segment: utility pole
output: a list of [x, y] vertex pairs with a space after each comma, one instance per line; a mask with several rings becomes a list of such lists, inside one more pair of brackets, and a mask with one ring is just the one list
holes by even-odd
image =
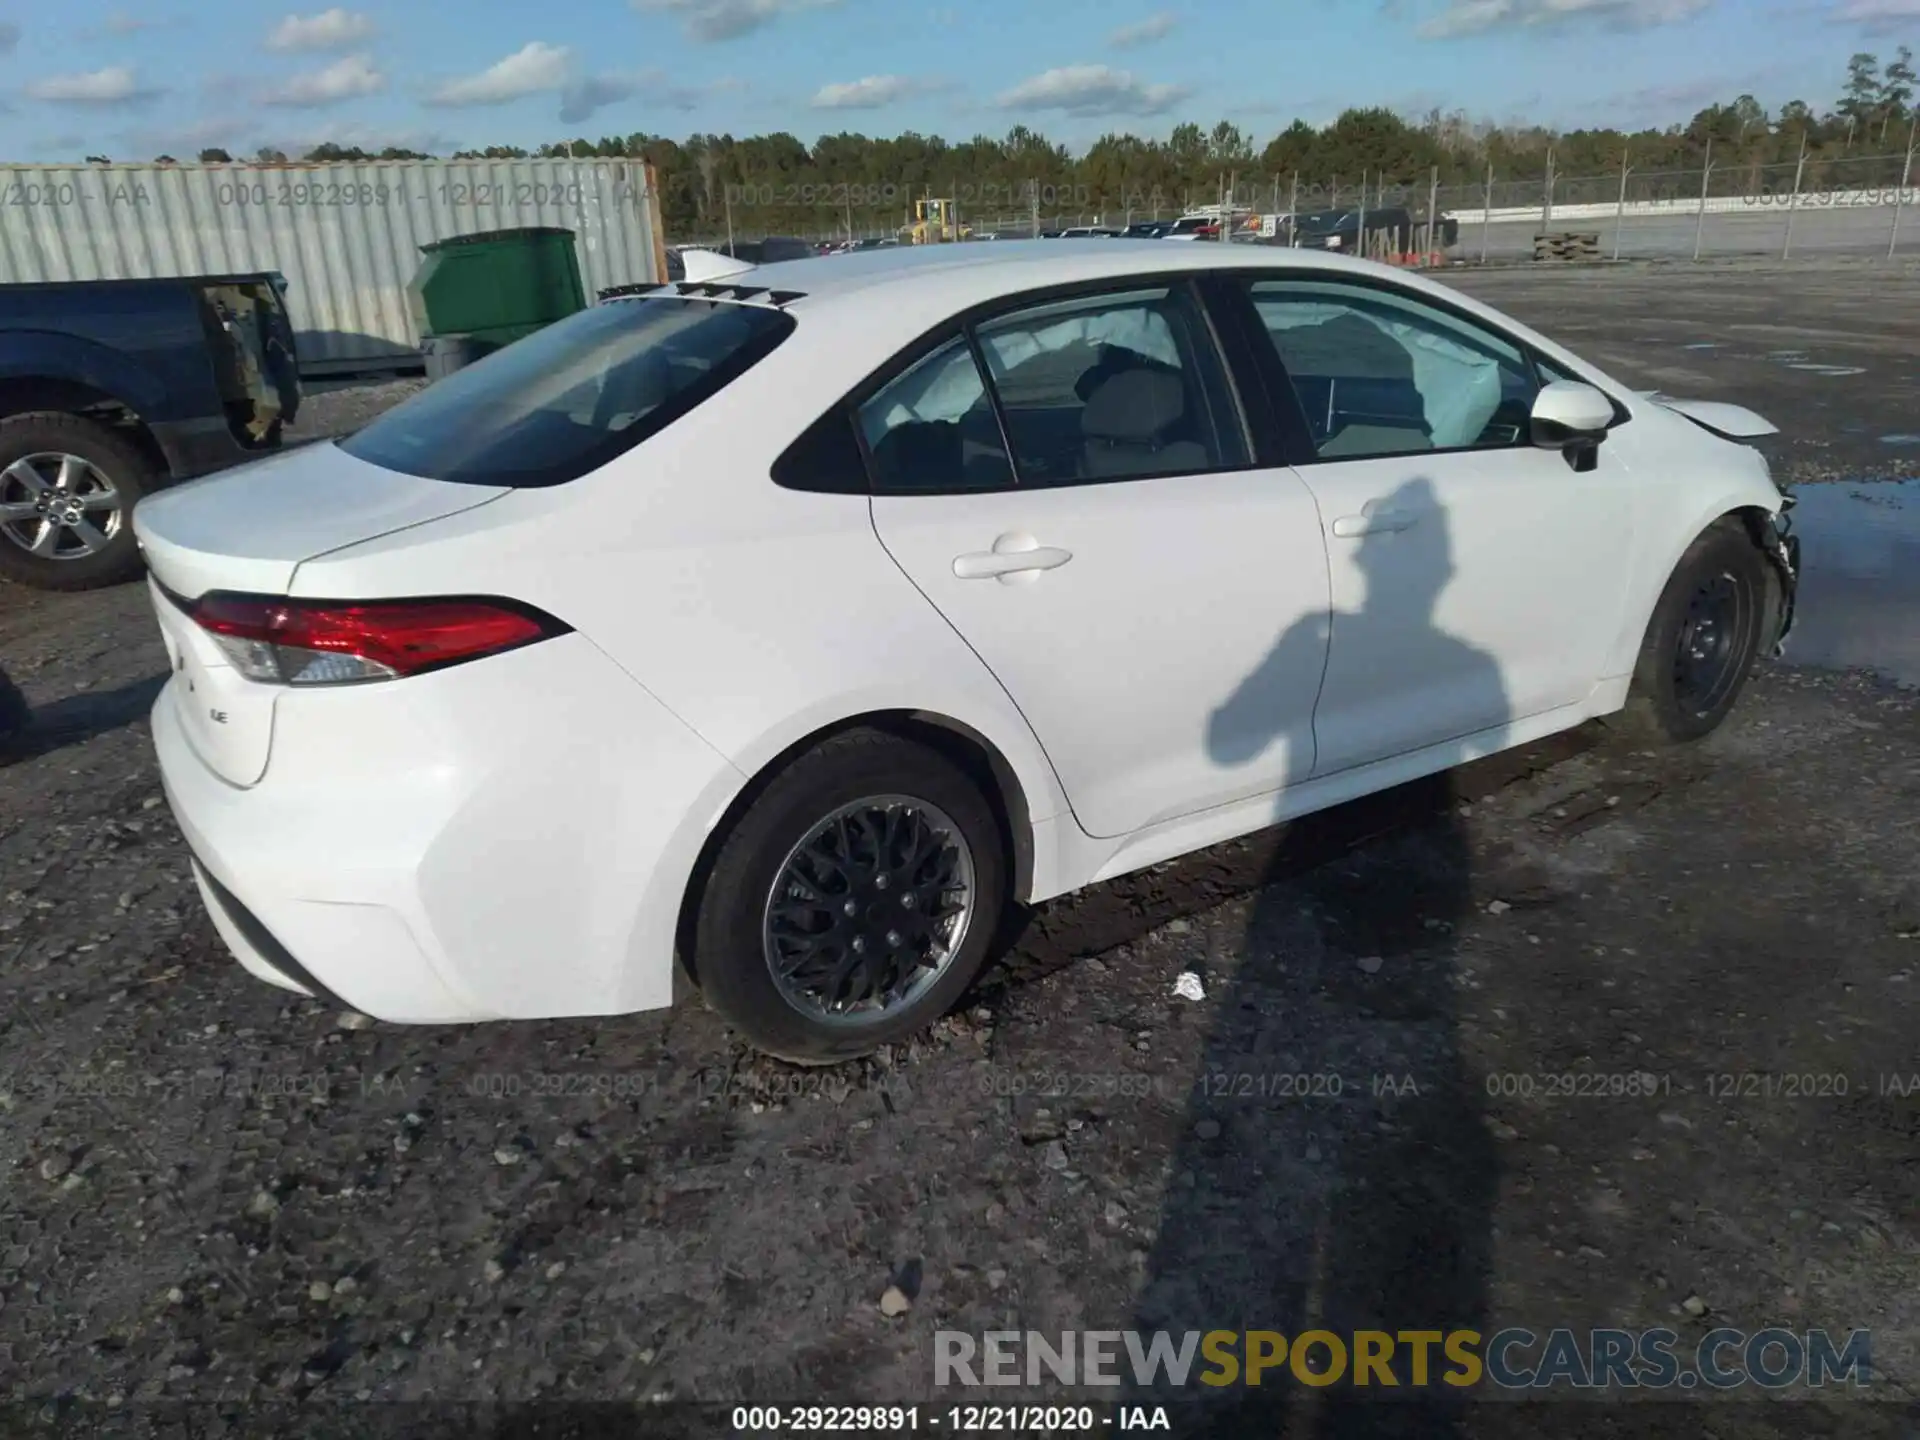
[[1432, 263], [1432, 258], [1437, 252], [1437, 243], [1439, 235], [1437, 205], [1438, 177], [1438, 168], [1435, 164], [1430, 171], [1430, 184], [1427, 223], [1426, 258], [1423, 263]]
[[1910, 122], [1909, 141], [1906, 151], [1905, 160], [1896, 190], [1896, 201], [1888, 250], [1888, 258], [1893, 259], [1897, 247], [1906, 192], [1912, 181], [1915, 150], [1916, 132], [1920, 132], [1920, 112], [1916, 112], [1914, 120]]
[[1700, 256], [1711, 172], [1713, 167], [1712, 160], [1713, 139], [1710, 135], [1707, 140], [1699, 204], [1697, 215], [1693, 259], [1697, 262]]
[[1803, 127], [1793, 191], [1788, 211], [1785, 237], [1783, 244], [1782, 259], [1789, 258], [1791, 249], [1793, 226], [1799, 200], [1807, 150], [1807, 134]]
[[1623, 146], [1621, 175], [1618, 201], [1616, 211], [1616, 224], [1612, 258], [1617, 262], [1620, 257], [1628, 178], [1630, 171], [1629, 160], [1630, 146]]
[[1494, 167], [1491, 158], [1488, 159], [1483, 200], [1483, 217], [1481, 263], [1485, 265], [1489, 256], [1491, 216], [1494, 176]]

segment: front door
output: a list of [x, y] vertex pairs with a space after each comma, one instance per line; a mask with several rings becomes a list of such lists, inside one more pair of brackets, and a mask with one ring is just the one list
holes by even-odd
[[1540, 380], [1528, 352], [1485, 326], [1395, 287], [1303, 278], [1252, 282], [1250, 295], [1299, 401], [1315, 453], [1298, 470], [1318, 501], [1328, 548], [1333, 616], [1327, 669], [1315, 715], [1316, 773], [1322, 775], [1488, 730], [1477, 752], [1495, 749], [1510, 722], [1583, 701], [1597, 682], [1621, 621], [1623, 560], [1631, 544], [1632, 510], [1620, 464], [1602, 444], [1594, 469], [1579, 471], [1559, 452], [1531, 445], [1529, 418]]
[[1011, 694], [1050, 756], [1082, 828], [1109, 838], [1304, 779], [1313, 767], [1312, 710], [1327, 652], [1328, 570], [1313, 496], [1290, 468], [1254, 468], [1241, 415], [1195, 298], [1182, 285], [1132, 288], [1017, 309], [957, 336], [876, 394], [861, 409], [861, 425], [875, 462], [874, 524], [884, 546]]

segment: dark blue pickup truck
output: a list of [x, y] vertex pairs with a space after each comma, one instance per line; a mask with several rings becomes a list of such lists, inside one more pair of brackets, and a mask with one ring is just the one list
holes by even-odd
[[130, 516], [142, 494], [276, 449], [302, 398], [282, 277], [264, 274], [0, 285], [0, 578], [42, 589], [78, 590], [125, 580], [141, 569]]

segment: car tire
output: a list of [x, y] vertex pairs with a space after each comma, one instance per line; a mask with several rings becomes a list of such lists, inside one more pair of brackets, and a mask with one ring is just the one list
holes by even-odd
[[[737, 820], [716, 854], [702, 892], [693, 931], [691, 970], [708, 1003], [758, 1049], [796, 1064], [829, 1064], [858, 1057], [925, 1029], [960, 999], [986, 962], [1008, 900], [1007, 846], [996, 812], [978, 786], [948, 759], [921, 743], [863, 727], [838, 734], [797, 758], [769, 782]], [[965, 880], [965, 909], [949, 922], [928, 909], [937, 893], [951, 905]], [[874, 864], [882, 824], [896, 829], [891, 864]], [[890, 1005], [875, 1002], [874, 987], [894, 992]], [[775, 963], [800, 969], [789, 979], [778, 978]]]
[[47, 555], [32, 553], [40, 524], [31, 518], [10, 520], [0, 509], [0, 578], [41, 590], [76, 591], [119, 583], [140, 574], [142, 566], [131, 519], [135, 505], [154, 485], [154, 466], [135, 444], [105, 425], [63, 412], [27, 412], [0, 420], [0, 506], [28, 502], [33, 492], [27, 482], [8, 474], [11, 467], [30, 461], [37, 476], [57, 474], [56, 457], [74, 456], [88, 467], [82, 482], [89, 492], [104, 501], [103, 485], [112, 491], [112, 505], [86, 511], [84, 516], [106, 535], [104, 543], [92, 549], [78, 548], [85, 543], [72, 534], [58, 541], [59, 551]]
[[1637, 661], [1626, 706], [1604, 721], [1610, 730], [1633, 743], [1685, 744], [1702, 738], [1718, 728], [1735, 705], [1760, 652], [1764, 628], [1775, 611], [1767, 563], [1738, 520], [1729, 516], [1715, 523], [1695, 539], [1676, 566], [1654, 610]]

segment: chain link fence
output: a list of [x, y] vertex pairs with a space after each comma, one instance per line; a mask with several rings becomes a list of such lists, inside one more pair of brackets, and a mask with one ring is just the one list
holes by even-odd
[[[1286, 216], [1351, 211], [1354, 221], [1404, 210], [1419, 234], [1432, 214], [1452, 219], [1446, 261], [1492, 263], [1529, 260], [1549, 249], [1545, 236], [1576, 242], [1573, 252], [1596, 259], [1831, 256], [1920, 256], [1920, 164], [1911, 135], [1903, 153], [1817, 158], [1768, 165], [1707, 155], [1697, 169], [1640, 170], [1627, 155], [1618, 169], [1606, 174], [1558, 175], [1549, 160], [1545, 176], [1504, 178], [1492, 167], [1479, 181], [1441, 185], [1436, 171], [1422, 181], [1361, 176], [1310, 181], [1301, 176], [1224, 177], [1212, 194], [1040, 182], [947, 187], [970, 238], [1023, 238], [1090, 226], [1110, 229], [1202, 211], [1234, 215], [1230, 240], [1290, 244]], [[677, 244], [715, 244], [780, 235], [822, 244], [912, 240], [916, 199], [938, 193], [930, 187], [839, 185], [799, 186], [749, 183], [725, 188], [722, 213]], [[1371, 223], [1365, 250], [1381, 254]]]

